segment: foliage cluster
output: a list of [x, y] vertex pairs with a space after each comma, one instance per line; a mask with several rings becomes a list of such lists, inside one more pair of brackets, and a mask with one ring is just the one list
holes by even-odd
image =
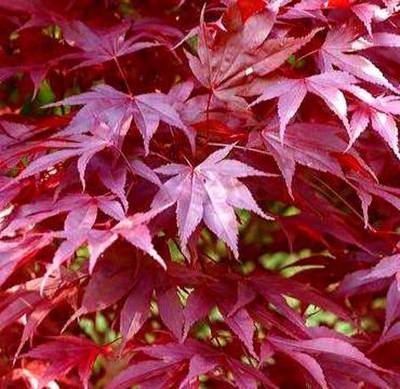
[[400, 7], [397, 0], [209, 0], [0, 0], [0, 385], [5, 388], [236, 388], [400, 388], [400, 300], [400, 172], [397, 122], [400, 117]]

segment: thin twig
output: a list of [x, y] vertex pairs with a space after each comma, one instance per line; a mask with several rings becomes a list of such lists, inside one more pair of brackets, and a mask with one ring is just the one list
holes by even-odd
[[[266, 151], [261, 150], [249, 147], [245, 147], [236, 145], [233, 145], [233, 148], [242, 150], [246, 151], [250, 151], [255, 152], [257, 153], [271, 156], [272, 154]], [[207, 145], [219, 147], [224, 147], [229, 146], [228, 144], [213, 142], [211, 142]]]
[[117, 57], [114, 57], [113, 59], [116, 64], [120, 74], [124, 82], [126, 88], [130, 96], [133, 96], [133, 93], [131, 89], [126, 75]]

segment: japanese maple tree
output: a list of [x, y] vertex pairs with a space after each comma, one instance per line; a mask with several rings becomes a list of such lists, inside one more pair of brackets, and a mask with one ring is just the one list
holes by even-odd
[[400, 151], [398, 141], [400, 114], [400, 2], [396, 0], [56, 0], [0, 0], [0, 388], [161, 388], [306, 388], [400, 388]]

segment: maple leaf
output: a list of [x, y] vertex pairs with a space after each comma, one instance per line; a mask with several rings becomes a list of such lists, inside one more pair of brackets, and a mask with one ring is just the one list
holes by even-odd
[[372, 23], [375, 22], [383, 21], [391, 16], [391, 10], [379, 7], [377, 4], [363, 3], [358, 4], [353, 4], [351, 7], [352, 12], [359, 18], [364, 25], [369, 35], [371, 36], [373, 35], [372, 30]]
[[371, 39], [373, 47], [400, 47], [400, 36], [397, 34], [395, 34], [387, 32], [374, 32], [371, 37]]
[[155, 209], [176, 204], [177, 221], [182, 248], [188, 256], [186, 247], [190, 237], [202, 219], [210, 230], [214, 232], [219, 238], [226, 242], [233, 252], [236, 258], [238, 257], [237, 242], [238, 226], [233, 207], [249, 210], [267, 219], [272, 219], [260, 209], [247, 187], [238, 180], [238, 178], [250, 176], [270, 176], [269, 174], [261, 172], [239, 161], [225, 159], [234, 147], [230, 145], [213, 153], [200, 164], [195, 167], [178, 164], [168, 164], [154, 170], [160, 174], [173, 177], [164, 183], [152, 202], [151, 208]]
[[52, 241], [52, 238], [48, 235], [42, 235], [38, 234], [37, 237], [33, 235], [0, 242], [0, 286], [21, 266], [29, 261], [38, 252]]
[[112, 230], [113, 233], [117, 233], [130, 243], [150, 255], [155, 260], [166, 270], [166, 265], [164, 261], [157, 252], [152, 244], [150, 231], [146, 224], [149, 220], [171, 205], [167, 204], [154, 211], [150, 210], [149, 212], [141, 214], [136, 214], [132, 216], [125, 218], [118, 223]]
[[[343, 179], [355, 190], [361, 202], [362, 209], [365, 226], [368, 226], [368, 210], [374, 195], [381, 198], [396, 208], [400, 209], [399, 197], [400, 193], [396, 188], [390, 187], [377, 183], [377, 178], [372, 170], [355, 150], [348, 150], [349, 146], [340, 138], [340, 128], [313, 124], [295, 124], [288, 127], [284, 145], [281, 144], [278, 133], [269, 128], [263, 130], [261, 138], [257, 135], [252, 137], [248, 145], [258, 146], [263, 145], [272, 155], [281, 171], [290, 195], [293, 196], [292, 183], [297, 164], [323, 172], [327, 172]], [[347, 154], [342, 154], [347, 150]]]
[[[349, 73], [361, 79], [384, 87], [398, 93], [398, 89], [387, 80], [379, 68], [378, 68], [369, 60], [363, 56], [358, 54], [353, 53], [360, 49], [357, 46], [356, 37], [354, 34], [354, 30], [346, 26], [328, 32], [326, 39], [320, 50], [320, 57], [323, 70], [328, 71], [333, 70], [335, 65], [341, 70]], [[362, 48], [366, 48], [369, 46], [361, 45]]]
[[52, 341], [38, 346], [22, 356], [28, 358], [42, 359], [50, 362], [49, 366], [39, 381], [38, 387], [42, 388], [52, 380], [68, 374], [72, 369], [77, 368], [80, 377], [84, 388], [88, 388], [88, 381], [93, 364], [98, 356], [106, 353], [105, 347], [101, 347], [86, 339], [70, 336], [58, 336]]
[[62, 23], [62, 28], [65, 41], [71, 46], [80, 49], [80, 52], [64, 56], [63, 59], [77, 59], [81, 62], [73, 68], [75, 69], [90, 66], [113, 60], [117, 62], [117, 58], [129, 54], [158, 45], [152, 42], [142, 41], [140, 33], [128, 39], [124, 38], [131, 27], [129, 22], [122, 23], [107, 29], [93, 29], [89, 27], [82, 22], [78, 21], [72, 21], [74, 22]]
[[[134, 385], [145, 389], [198, 387], [206, 379], [208, 386], [247, 389], [307, 386], [324, 388], [397, 387], [399, 381], [395, 350], [400, 338], [399, 247], [397, 232], [400, 211], [398, 121], [400, 110], [398, 71], [400, 38], [396, 29], [399, 1], [220, 0], [203, 7], [200, 17], [192, 3], [178, 0], [131, 2], [58, 0], [2, 0], [0, 6], [0, 165], [0, 352], [0, 387], [63, 386], [124, 388]], [[86, 329], [74, 321], [83, 315], [105, 341], [118, 329], [122, 341], [100, 346], [80, 337]], [[374, 319], [374, 336], [341, 333], [342, 321], [357, 332], [365, 317]], [[89, 377], [97, 354], [103, 371]], [[39, 341], [59, 329], [68, 336]], [[231, 261], [220, 242], [244, 262]], [[279, 172], [283, 179], [265, 180], [271, 170]], [[42, 82], [45, 77], [54, 97], [49, 100]], [[273, 210], [276, 220], [265, 223], [261, 218], [271, 219], [266, 210]], [[39, 346], [27, 354], [29, 340]], [[194, 155], [186, 159], [188, 142]], [[115, 89], [122, 81], [126, 92]], [[200, 234], [203, 226], [213, 235]]]
[[312, 1], [302, 0], [291, 8], [284, 14], [284, 18], [294, 19], [299, 18], [307, 18], [312, 17], [327, 22], [329, 18], [324, 15], [323, 11], [327, 9], [336, 9], [338, 8], [351, 10], [354, 14], [364, 25], [368, 33], [372, 36], [372, 22], [381, 22], [390, 17], [393, 11], [387, 8], [383, 8], [376, 4], [372, 4], [367, 2], [357, 2], [345, 0], [338, 0], [326, 2], [325, 0], [316, 0]]
[[86, 167], [93, 156], [97, 153], [109, 147], [115, 147], [112, 141], [112, 133], [108, 127], [104, 125], [97, 127], [97, 132], [93, 136], [83, 135], [71, 136], [62, 141], [42, 143], [43, 144], [53, 148], [59, 148], [55, 152], [44, 155], [36, 159], [26, 167], [16, 179], [21, 180], [51, 169], [56, 165], [65, 161], [71, 158], [78, 157], [77, 164], [79, 174], [83, 189], [86, 187], [85, 175]]
[[166, 270], [166, 265], [164, 261], [153, 247], [149, 230], [145, 223], [149, 216], [138, 214], [131, 217], [124, 218], [110, 230], [100, 230], [92, 229], [97, 215], [97, 207], [93, 204], [89, 204], [86, 209], [78, 209], [70, 212], [65, 220], [64, 231], [60, 234], [55, 235], [65, 239], [55, 253], [52, 264], [47, 270], [42, 285], [42, 292], [49, 276], [74, 254], [77, 249], [87, 241], [90, 255], [89, 271], [92, 272], [100, 255], [117, 240], [118, 236], [121, 236], [134, 246], [140, 249], [150, 255], [154, 259]]
[[70, 212], [79, 209], [85, 209], [94, 205], [99, 208], [107, 215], [111, 216], [116, 220], [120, 220], [125, 217], [121, 205], [110, 196], [94, 197], [86, 194], [78, 193], [68, 193], [68, 195], [62, 197], [55, 201], [51, 198], [46, 197], [40, 198], [33, 204], [27, 204], [16, 209], [10, 216], [9, 223], [1, 230], [0, 237], [12, 236], [21, 231], [26, 231], [22, 228], [28, 224], [31, 228], [37, 224], [47, 219], [65, 212]]
[[[240, 295], [236, 301], [231, 295], [231, 288], [225, 288], [221, 289], [216, 283], [210, 284], [208, 289], [200, 287], [196, 289], [190, 294], [183, 314], [184, 318], [184, 338], [186, 338], [192, 325], [197, 321], [205, 318], [213, 307], [215, 302], [220, 310], [225, 323], [228, 327], [243, 343], [253, 357], [258, 358], [254, 348], [253, 339], [255, 329], [253, 320], [249, 314], [248, 310], [245, 308], [256, 296], [253, 290], [249, 288], [246, 291], [247, 295], [242, 300]], [[224, 292], [215, 299], [211, 297], [214, 293], [218, 294]]]
[[178, 113], [171, 104], [169, 97], [161, 93], [150, 93], [141, 95], [133, 96], [128, 95], [116, 90], [108, 85], [98, 85], [91, 91], [67, 98], [50, 106], [67, 105], [85, 105], [76, 115], [71, 123], [63, 132], [65, 134], [80, 134], [88, 131], [95, 132], [99, 122], [104, 122], [113, 129], [113, 135], [120, 146], [130, 126], [131, 121], [134, 120], [135, 124], [139, 130], [143, 138], [146, 154], [148, 154], [150, 141], [162, 121], [183, 131], [189, 140], [190, 144], [194, 149], [194, 135], [192, 130], [183, 123]]
[[261, 86], [258, 80], [255, 84], [255, 89], [249, 93], [262, 93], [251, 105], [278, 97], [278, 113], [280, 120], [280, 138], [283, 143], [286, 126], [296, 113], [308, 92], [315, 94], [324, 100], [327, 105], [340, 119], [346, 128], [350, 128], [347, 118], [347, 108], [346, 99], [340, 89], [347, 89], [349, 85], [356, 83], [357, 79], [344, 72], [332, 71], [300, 79], [286, 79], [268, 80]]
[[67, 259], [71, 258], [77, 249], [88, 239], [88, 235], [94, 225], [97, 215], [97, 206], [94, 204], [88, 204], [88, 206], [82, 209], [82, 208], [75, 209], [68, 213], [64, 223], [64, 229], [62, 233], [55, 235], [61, 238], [65, 238], [56, 251], [51, 265], [47, 270], [43, 280], [41, 292], [43, 291], [49, 276], [64, 263]]
[[120, 329], [124, 339], [124, 344], [134, 336], [140, 330], [150, 314], [150, 306], [154, 285], [152, 277], [144, 276], [135, 285], [128, 296], [121, 311], [120, 324]]
[[[168, 343], [164, 345], [158, 345], [140, 348], [140, 350], [155, 360], [145, 360], [131, 365], [124, 371], [114, 378], [110, 385], [110, 389], [120, 388], [132, 385], [138, 382], [145, 382], [150, 386], [160, 388], [168, 386], [168, 379], [165, 378], [167, 371], [179, 372], [184, 366], [188, 366], [188, 374], [183, 378], [179, 377], [179, 388], [182, 389], [186, 387], [198, 376], [209, 372], [221, 365], [233, 370], [235, 378], [235, 382], [239, 388], [256, 387], [257, 382], [261, 382], [268, 387], [277, 388], [265, 375], [258, 372], [255, 368], [246, 365], [227, 355], [222, 356], [218, 351], [193, 339], [182, 344]], [[246, 386], [242, 383], [252, 384]]]
[[204, 9], [203, 11], [199, 33], [198, 58], [186, 52], [191, 70], [202, 85], [209, 89], [212, 94], [219, 99], [233, 102], [237, 106], [246, 107], [247, 103], [236, 94], [233, 87], [251, 75], [263, 76], [273, 71], [285, 62], [287, 58], [311, 40], [318, 30], [315, 30], [305, 37], [299, 38], [281, 38], [266, 40], [275, 22], [274, 13], [267, 12], [254, 15], [248, 19], [240, 31], [229, 35], [224, 43], [212, 47], [211, 37], [204, 22]]
[[159, 389], [168, 384], [168, 373], [178, 371], [181, 364], [172, 362], [168, 363], [167, 362], [156, 360], [157, 361], [149, 360], [140, 362], [128, 367], [113, 379], [113, 381], [107, 386], [111, 389], [121, 389], [135, 384], [140, 382], [153, 388]]
[[348, 90], [361, 100], [359, 103], [355, 103], [352, 108], [353, 113], [350, 124], [350, 147], [368, 126], [369, 122], [376, 132], [383, 138], [400, 160], [400, 153], [398, 143], [398, 130], [395, 118], [400, 112], [400, 99], [396, 96], [381, 96], [375, 97], [368, 92], [356, 86], [351, 86]]
[[[348, 372], [346, 368], [341, 369], [340, 366], [343, 365], [343, 360], [346, 360], [349, 365], [356, 369], [360, 365], [359, 369], [365, 374], [359, 374], [358, 380], [375, 384], [379, 381], [379, 386], [389, 389], [389, 385], [382, 379], [377, 376], [374, 371], [384, 371], [370, 360], [358, 349], [344, 340], [337, 338], [319, 337], [314, 339], [304, 340], [289, 340], [274, 336], [269, 339], [275, 349], [281, 350], [296, 361], [303, 361], [303, 366], [319, 384], [326, 385], [326, 378], [329, 378], [329, 382], [334, 382], [338, 377], [342, 376], [347, 377]], [[312, 356], [319, 356], [318, 362], [315, 358], [310, 359], [308, 353]], [[292, 351], [294, 354], [292, 358]]]
[[[276, 160], [284, 178], [290, 194], [292, 195], [292, 183], [297, 163], [301, 165], [324, 172], [328, 172], [339, 177], [344, 177], [344, 172], [342, 167], [335, 154], [343, 153], [346, 148], [346, 143], [338, 136], [339, 128], [332, 126], [314, 124], [298, 123], [288, 127], [283, 146], [280, 140], [280, 134], [267, 127], [262, 133], [261, 139], [256, 135], [249, 141], [249, 146], [263, 144]], [[356, 160], [363, 161], [352, 151], [350, 151]]]
[[29, 313], [33, 310], [36, 305], [43, 301], [43, 299], [37, 291], [27, 290], [23, 288], [18, 288], [15, 292], [8, 296], [3, 296], [3, 300], [0, 306], [0, 331], [12, 324], [17, 320], [24, 315]]
[[183, 333], [184, 320], [182, 306], [180, 302], [176, 287], [172, 286], [173, 287], [158, 289], [157, 294], [157, 299], [160, 311], [160, 317], [163, 322], [166, 326], [179, 341], [182, 337]]
[[50, 313], [52, 311], [62, 302], [73, 296], [73, 294], [70, 289], [66, 288], [65, 290], [61, 290], [59, 294], [55, 297], [51, 299], [44, 299], [38, 303], [29, 315], [28, 315], [26, 324], [23, 331], [18, 349], [16, 352], [15, 358], [17, 358], [28, 340], [32, 341], [34, 335], [37, 329]]
[[400, 256], [397, 254], [382, 258], [377, 265], [368, 272], [363, 278], [366, 279], [377, 279], [391, 277], [395, 275], [400, 269]]

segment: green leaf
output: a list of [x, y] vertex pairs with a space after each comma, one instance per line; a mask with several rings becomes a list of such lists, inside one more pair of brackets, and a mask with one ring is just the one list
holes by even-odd
[[43, 80], [40, 86], [38, 93], [37, 100], [40, 106], [48, 104], [53, 102], [57, 99], [50, 85], [47, 80]]

